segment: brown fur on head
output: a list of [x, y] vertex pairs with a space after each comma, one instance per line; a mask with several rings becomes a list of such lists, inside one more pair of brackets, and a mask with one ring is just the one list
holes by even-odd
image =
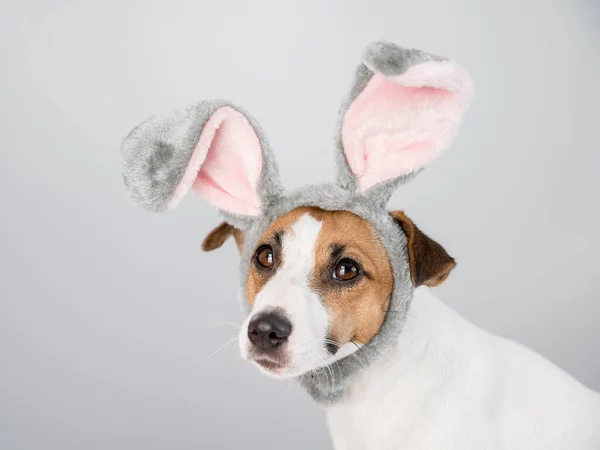
[[240, 255], [242, 254], [244, 242], [244, 231], [238, 229], [226, 222], [222, 222], [206, 236], [202, 244], [202, 249], [207, 252], [212, 251], [222, 246], [229, 237], [233, 236]]
[[[372, 226], [365, 220], [347, 211], [327, 211], [313, 207], [307, 207], [294, 210], [280, 217], [268, 228], [260, 239], [257, 248], [267, 244], [272, 245], [278, 266], [285, 264], [285, 256], [278, 241], [282, 239], [302, 215], [307, 214], [322, 223], [321, 229], [315, 245], [314, 264], [310, 275], [309, 286], [318, 292], [331, 317], [329, 334], [329, 338], [342, 345], [353, 340], [366, 343], [376, 334], [384, 319], [393, 285], [393, 275], [384, 247]], [[254, 263], [251, 268], [246, 288], [246, 295], [251, 306], [256, 296], [276, 271], [263, 271]], [[332, 279], [331, 275], [338, 263], [345, 259], [350, 259], [359, 263], [361, 272], [353, 281], [341, 282]]]

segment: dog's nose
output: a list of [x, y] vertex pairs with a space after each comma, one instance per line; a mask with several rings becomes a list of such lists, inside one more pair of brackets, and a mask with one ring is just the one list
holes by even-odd
[[279, 346], [285, 342], [291, 333], [292, 329], [292, 325], [286, 318], [279, 314], [273, 313], [269, 313], [259, 315], [251, 320], [248, 326], [248, 338], [253, 345], [259, 349], [264, 351], [273, 349]]

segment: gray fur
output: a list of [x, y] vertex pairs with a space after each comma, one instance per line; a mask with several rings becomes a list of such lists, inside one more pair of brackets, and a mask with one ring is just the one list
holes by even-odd
[[[135, 127], [123, 141], [122, 148], [123, 178], [131, 199], [136, 204], [148, 210], [159, 212], [166, 210], [178, 184], [182, 178], [205, 125], [215, 111], [224, 106], [229, 106], [244, 114], [255, 130], [261, 144], [263, 159], [263, 167], [259, 184], [259, 193], [263, 209], [268, 209], [270, 203], [282, 193], [283, 189], [279, 181], [278, 169], [267, 139], [256, 121], [239, 107], [225, 100], [208, 100], [162, 115], [152, 117]], [[241, 216], [221, 211], [226, 220], [242, 229], [249, 227], [254, 218], [246, 216]]]
[[[365, 219], [375, 227], [388, 253], [394, 276], [394, 285], [387, 314], [378, 334], [358, 352], [334, 363], [301, 376], [298, 381], [316, 401], [323, 404], [332, 404], [341, 399], [349, 386], [397, 339], [409, 310], [414, 290], [410, 276], [406, 237], [385, 208], [394, 189], [415, 175], [411, 174], [377, 184], [363, 194], [357, 192], [357, 182], [348, 165], [342, 148], [341, 127], [345, 113], [376, 72], [389, 76], [405, 73], [411, 66], [427, 61], [444, 59], [417, 50], [405, 49], [387, 42], [376, 42], [366, 48], [349, 92], [340, 109], [336, 139], [338, 171], [337, 183], [306, 186], [291, 192], [284, 192], [279, 183], [277, 168], [267, 141], [257, 124], [250, 116], [244, 113], [256, 130], [262, 146], [264, 160], [259, 192], [262, 203], [262, 216], [255, 218], [224, 213], [226, 220], [237, 227], [248, 230], [240, 265], [241, 295], [245, 301], [245, 285], [249, 272], [251, 258], [259, 238], [274, 220], [293, 209], [304, 206], [313, 206], [328, 210], [347, 210]], [[124, 180], [133, 201], [149, 210], [160, 211], [165, 209], [184, 171], [204, 125], [215, 110], [231, 103], [223, 101], [202, 102], [171, 114], [150, 119], [133, 130], [123, 143]], [[244, 301], [245, 309], [249, 312], [248, 302]]]

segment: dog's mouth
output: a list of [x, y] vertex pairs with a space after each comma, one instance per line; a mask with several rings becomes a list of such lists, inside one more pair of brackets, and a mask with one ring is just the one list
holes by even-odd
[[285, 369], [285, 364], [281, 362], [266, 357], [262, 357], [252, 360], [257, 364], [264, 369], [268, 371], [277, 373]]
[[256, 364], [265, 374], [277, 377], [286, 377], [286, 375], [290, 369], [289, 365], [289, 361], [285, 358], [278, 355], [272, 355], [259, 354], [255, 355], [250, 355], [249, 360]]
[[291, 353], [282, 348], [269, 352], [260, 352], [255, 349], [248, 349], [246, 353], [242, 352], [244, 358], [253, 363], [258, 367], [263, 374], [276, 378], [293, 378], [328, 365], [353, 353], [356, 351], [357, 346], [353, 344], [347, 344], [340, 347], [336, 345], [335, 347], [324, 344], [318, 348], [323, 351], [319, 354], [316, 349], [311, 349], [314, 351], [299, 353]]

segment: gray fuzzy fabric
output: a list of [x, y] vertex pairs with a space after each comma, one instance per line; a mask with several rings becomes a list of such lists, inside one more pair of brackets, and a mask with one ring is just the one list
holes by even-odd
[[[336, 135], [336, 159], [338, 167], [337, 179], [339, 184], [349, 190], [356, 191], [358, 181], [350, 169], [343, 150], [342, 139], [342, 127], [344, 117], [350, 106], [362, 91], [375, 72], [388, 76], [401, 75], [415, 65], [429, 61], [444, 61], [448, 59], [446, 58], [430, 54], [414, 49], [407, 49], [392, 43], [380, 41], [369, 44], [363, 52], [362, 61], [356, 70], [355, 75], [348, 94], [342, 103], [339, 113]], [[413, 178], [419, 172], [415, 172], [382, 182], [370, 188], [365, 194], [371, 197], [373, 201], [378, 202], [382, 205], [386, 205], [396, 188]]]
[[[263, 210], [268, 209], [271, 202], [283, 192], [279, 179], [278, 168], [268, 142], [257, 121], [241, 108], [225, 100], [208, 100], [162, 115], [151, 117], [133, 129], [123, 141], [121, 149], [124, 182], [132, 202], [151, 211], [161, 212], [166, 210], [178, 184], [182, 178], [205, 125], [215, 111], [224, 106], [229, 106], [241, 113], [246, 117], [258, 136], [262, 151], [263, 167], [259, 184], [259, 193]], [[220, 211], [227, 221], [238, 228], [245, 229], [254, 221], [253, 217], [235, 215], [225, 211]]]
[[430, 61], [444, 61], [448, 60], [447, 58], [431, 54], [415, 49], [407, 49], [388, 42], [379, 41], [372, 43], [366, 47], [363, 53], [362, 60], [363, 64], [372, 70], [387, 76], [392, 76], [402, 74], [412, 67], [419, 64]]
[[204, 126], [214, 111], [223, 106], [231, 106], [245, 115], [257, 132], [262, 148], [264, 161], [259, 188], [262, 205], [262, 216], [257, 218], [223, 213], [227, 221], [239, 228], [247, 230], [240, 270], [242, 288], [240, 293], [248, 310], [244, 287], [249, 271], [251, 258], [258, 240], [269, 225], [281, 215], [301, 206], [313, 206], [328, 210], [348, 210], [370, 222], [376, 229], [388, 253], [394, 276], [394, 284], [389, 310], [379, 333], [359, 353], [345, 357], [329, 367], [322, 368], [299, 377], [299, 382], [317, 402], [329, 405], [341, 399], [349, 386], [397, 339], [409, 310], [414, 289], [411, 281], [406, 237], [387, 212], [386, 205], [394, 190], [416, 174], [403, 176], [377, 184], [363, 194], [357, 192], [357, 180], [350, 170], [343, 152], [341, 137], [341, 128], [344, 114], [376, 72], [389, 76], [402, 74], [415, 64], [443, 58], [384, 42], [375, 42], [366, 48], [347, 97], [341, 107], [336, 135], [337, 183], [306, 186], [291, 192], [284, 192], [279, 182], [277, 168], [267, 141], [256, 122], [239, 108], [225, 101], [202, 102], [167, 115], [151, 118], [134, 129], [123, 142], [123, 173], [126, 186], [133, 201], [137, 204], [153, 211], [164, 211], [173, 195], [176, 186], [181, 179]]

